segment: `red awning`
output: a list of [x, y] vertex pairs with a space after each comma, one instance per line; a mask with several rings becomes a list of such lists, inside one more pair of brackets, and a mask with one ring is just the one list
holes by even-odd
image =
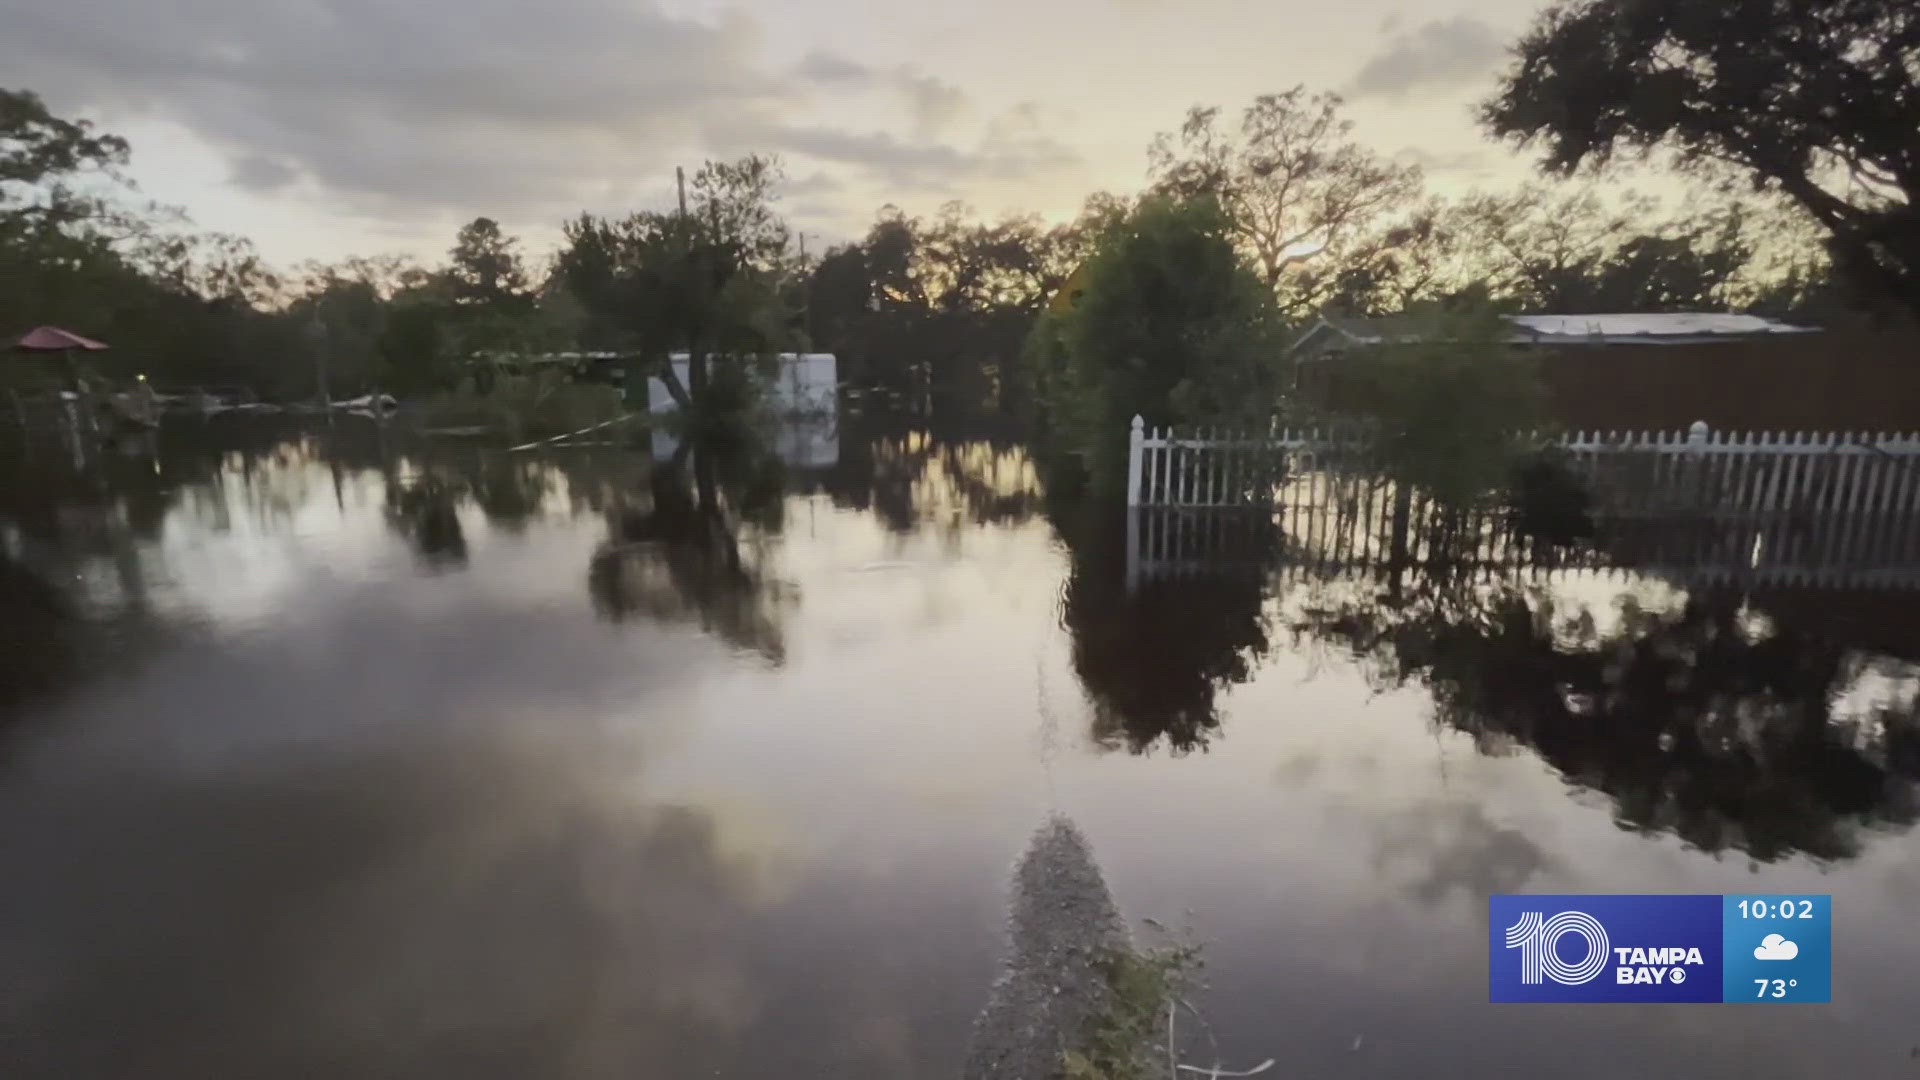
[[96, 351], [109, 349], [107, 345], [53, 326], [41, 326], [30, 331], [15, 342], [13, 348], [19, 351], [58, 351], [75, 350]]

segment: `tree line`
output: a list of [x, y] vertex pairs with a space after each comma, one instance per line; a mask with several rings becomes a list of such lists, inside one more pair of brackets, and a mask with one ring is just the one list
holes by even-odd
[[[1319, 313], [1381, 314], [1434, 305], [1559, 312], [1737, 310], [1829, 322], [1873, 305], [1920, 311], [1920, 157], [1920, 29], [1910, 11], [1870, 0], [1642, 5], [1623, 0], [1567, 0], [1541, 16], [1481, 114], [1488, 133], [1541, 151], [1546, 181], [1448, 200], [1430, 193], [1419, 169], [1359, 142], [1338, 96], [1300, 87], [1259, 97], [1237, 113], [1198, 107], [1148, 147], [1149, 182], [1141, 192], [1093, 194], [1075, 220], [1052, 225], [1032, 214], [985, 221], [958, 203], [922, 218], [886, 206], [862, 238], [804, 257], [779, 209], [781, 163], [760, 155], [698, 167], [674, 208], [568, 220], [557, 250], [536, 258], [486, 216], [465, 225], [437, 266], [392, 255], [275, 270], [244, 239], [196, 232], [179, 212], [141, 203], [126, 181], [127, 142], [54, 114], [29, 90], [0, 91], [0, 324], [13, 331], [48, 322], [111, 341], [118, 359], [166, 384], [232, 385], [283, 398], [382, 389], [415, 394], [454, 385], [473, 356], [576, 348], [651, 356], [814, 349], [840, 354], [844, 376], [924, 409], [936, 396], [1022, 409], [1076, 376], [1027, 343], [1042, 315], [1076, 293], [1106, 244], [1159, 231], [1167, 255], [1172, 220], [1226, 244], [1240, 268], [1208, 270], [1227, 298], [1190, 298], [1217, 322], [1221, 304], [1258, 315], [1232, 332], [1261, 345]], [[1618, 158], [1651, 157], [1698, 184], [1680, 205], [1603, 188], [1590, 173]], [[1228, 399], [1247, 389], [1160, 373], [1164, 391]], [[1266, 295], [1253, 312], [1247, 281]]]

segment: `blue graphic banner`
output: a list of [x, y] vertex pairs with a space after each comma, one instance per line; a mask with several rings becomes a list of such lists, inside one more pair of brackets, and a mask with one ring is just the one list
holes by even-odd
[[1830, 897], [1813, 895], [1494, 895], [1489, 908], [1489, 988], [1492, 1002], [1825, 1002], [1830, 1000]]

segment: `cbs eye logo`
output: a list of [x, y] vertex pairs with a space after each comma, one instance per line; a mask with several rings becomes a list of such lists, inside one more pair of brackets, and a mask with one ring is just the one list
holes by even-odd
[[[1506, 948], [1520, 950], [1521, 982], [1525, 985], [1537, 985], [1543, 983], [1543, 976], [1565, 986], [1580, 986], [1592, 981], [1605, 969], [1609, 958], [1609, 940], [1605, 929], [1599, 921], [1583, 911], [1564, 911], [1546, 920], [1540, 912], [1523, 912], [1518, 922], [1505, 930]], [[1571, 934], [1584, 938], [1588, 950], [1585, 959], [1575, 965], [1559, 959], [1557, 947], [1562, 938]]]

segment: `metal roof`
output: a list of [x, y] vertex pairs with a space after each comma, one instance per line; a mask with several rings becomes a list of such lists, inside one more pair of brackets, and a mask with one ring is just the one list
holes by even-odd
[[1522, 330], [1543, 339], [1624, 342], [1680, 338], [1709, 339], [1807, 333], [1812, 328], [1799, 327], [1752, 315], [1717, 313], [1659, 313], [1655, 314], [1524, 315], [1506, 316], [1506, 320]]
[[[1501, 317], [1513, 327], [1507, 341], [1524, 344], [1686, 344], [1810, 333], [1816, 330], [1751, 315], [1716, 313], [1659, 313], [1645, 314], [1513, 315]], [[1324, 316], [1294, 343], [1296, 352], [1324, 338], [1330, 342], [1318, 351], [1337, 351], [1358, 346], [1416, 342], [1429, 338], [1436, 322], [1430, 317], [1403, 314], [1369, 318]]]

